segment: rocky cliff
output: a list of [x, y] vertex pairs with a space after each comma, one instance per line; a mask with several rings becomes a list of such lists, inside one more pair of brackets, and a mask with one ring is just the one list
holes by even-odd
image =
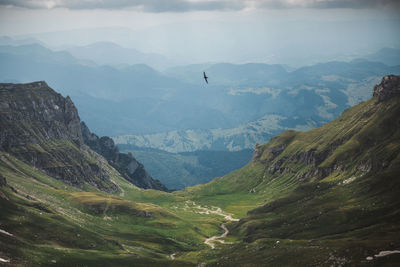
[[69, 97], [64, 98], [63, 96], [55, 92], [43, 81], [24, 84], [0, 84], [0, 108], [1, 116], [0, 118], [2, 127], [0, 138], [0, 147], [4, 149], [8, 149], [14, 146], [19, 146], [31, 143], [37, 144], [49, 139], [67, 139], [72, 141], [78, 146], [82, 145], [83, 141], [80, 129], [80, 121], [77, 110]]
[[120, 153], [117, 146], [115, 145], [113, 140], [110, 137], [104, 136], [100, 138], [95, 134], [91, 133], [91, 132], [84, 122], [81, 122], [81, 126], [83, 139], [85, 143], [92, 149], [107, 159], [108, 163], [116, 169], [124, 178], [128, 180], [132, 183], [139, 187], [147, 189], [155, 189], [165, 191], [169, 190], [159, 181], [152, 178], [145, 169], [143, 165], [136, 160], [130, 153]]
[[[44, 81], [24, 84], [0, 84], [0, 150], [14, 155], [18, 158], [31, 165], [42, 170], [49, 175], [68, 184], [83, 188], [88, 184], [108, 192], [115, 192], [119, 188], [111, 181], [110, 167], [104, 165], [100, 157], [85, 145], [77, 109], [69, 97], [65, 98], [49, 87]], [[151, 178], [144, 169], [133, 173], [129, 178], [124, 172], [120, 173], [134, 184], [146, 188], [154, 188], [145, 183]], [[95, 150], [109, 159], [114, 155], [119, 155], [111, 139], [104, 137], [100, 143], [102, 149]], [[141, 165], [136, 162], [137, 168], [132, 167], [128, 170], [136, 170]], [[107, 144], [110, 139], [112, 143]]]
[[373, 92], [373, 96], [378, 98], [380, 100], [378, 101], [383, 101], [392, 97], [396, 96], [400, 96], [400, 76], [394, 75], [383, 76], [381, 83], [380, 84], [375, 86]]

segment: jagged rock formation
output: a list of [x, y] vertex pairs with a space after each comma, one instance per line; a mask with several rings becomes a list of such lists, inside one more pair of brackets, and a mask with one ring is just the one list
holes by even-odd
[[127, 154], [118, 152], [118, 147], [114, 143], [114, 142], [110, 137], [104, 136], [100, 138], [95, 134], [91, 133], [89, 129], [84, 122], [81, 122], [81, 126], [83, 139], [86, 144], [92, 149], [101, 155], [106, 158], [110, 165], [111, 165], [122, 174], [124, 178], [128, 180], [137, 186], [142, 188], [149, 189], [155, 189], [165, 191], [169, 190], [158, 180], [153, 179], [144, 168], [144, 166], [135, 159], [130, 153]]
[[79, 125], [80, 121], [77, 110], [69, 97], [64, 98], [61, 94], [55, 92], [43, 81], [24, 84], [0, 84], [0, 101], [1, 123], [0, 148], [7, 149], [14, 146], [19, 146], [31, 143], [37, 144], [49, 139], [68, 139], [81, 146], [83, 141]]
[[[99, 156], [85, 145], [77, 109], [69, 97], [65, 98], [49, 87], [44, 81], [24, 84], [0, 84], [0, 149], [15, 156], [27, 163], [42, 170], [49, 175], [68, 184], [79, 187], [89, 184], [107, 192], [114, 192], [119, 189], [112, 181], [110, 177], [110, 168], [98, 160]], [[95, 150], [109, 159], [118, 152], [111, 138], [103, 138], [101, 144], [101, 149]], [[132, 182], [138, 180], [135, 184], [148, 188], [152, 188], [144, 182], [150, 178], [144, 169], [137, 172], [127, 180]], [[120, 155], [119, 161], [128, 162], [125, 158], [130, 156]], [[138, 169], [141, 164], [137, 163], [138, 166], [133, 167], [128, 164], [130, 170]], [[125, 173], [121, 174], [126, 177]]]
[[76, 108], [69, 97], [65, 98], [50, 88], [44, 81], [24, 84], [0, 84], [0, 133], [0, 149], [13, 155], [27, 163], [42, 170], [49, 175], [66, 183], [74, 186], [81, 187], [86, 183], [108, 192], [115, 192], [118, 188], [110, 179], [108, 172], [95, 159], [84, 145], [80, 127], [80, 119]]
[[400, 77], [395, 75], [389, 75], [383, 77], [381, 82], [380, 84], [375, 86], [373, 92], [373, 96], [378, 98], [380, 102], [390, 98], [394, 96], [400, 96]]

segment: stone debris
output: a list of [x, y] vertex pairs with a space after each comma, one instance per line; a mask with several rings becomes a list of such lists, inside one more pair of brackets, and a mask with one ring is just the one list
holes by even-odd
[[7, 263], [11, 262], [10, 261], [8, 258], [8, 260], [6, 259], [0, 258], [0, 262]]
[[0, 233], [6, 234], [6, 235], [10, 236], [14, 236], [14, 235], [4, 230], [0, 229]]
[[379, 254], [373, 256], [378, 257], [382, 257], [387, 256], [393, 254], [400, 254], [400, 250], [396, 250], [392, 251], [383, 251], [379, 252]]

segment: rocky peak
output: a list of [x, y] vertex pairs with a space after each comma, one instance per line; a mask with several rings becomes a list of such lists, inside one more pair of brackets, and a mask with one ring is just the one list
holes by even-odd
[[[89, 128], [82, 122], [81, 124], [78, 112], [70, 97], [65, 98], [53, 90], [43, 81], [22, 84], [0, 83], [0, 151], [3, 150], [43, 171], [47, 174], [66, 183], [79, 187], [89, 184], [107, 192], [115, 192], [119, 188], [112, 182], [109, 171], [104, 166], [104, 161], [93, 150], [104, 157], [124, 178], [141, 188], [149, 188], [167, 191], [166, 187], [149, 175], [142, 165], [130, 154], [119, 153], [118, 149], [111, 138], [106, 136], [100, 138], [96, 135], [90, 132]], [[6, 181], [0, 177], [0, 186]]]
[[380, 102], [381, 101], [384, 101], [394, 96], [400, 96], [400, 76], [394, 75], [383, 76], [381, 83], [375, 86], [373, 92], [373, 96], [378, 98]]
[[0, 84], [0, 120], [2, 127], [0, 139], [0, 147], [6, 149], [15, 145], [22, 145], [28, 143], [34, 143], [39, 144], [50, 139], [64, 139], [71, 140], [79, 146], [83, 144], [83, 141], [80, 126], [80, 120], [77, 110], [72, 101], [69, 97], [64, 98], [62, 95], [57, 93], [52, 89], [43, 81], [22, 84], [12, 84], [10, 83]]
[[74, 186], [83, 188], [87, 184], [107, 192], [115, 192], [119, 189], [111, 180], [107, 169], [103, 167], [100, 157], [84, 145], [82, 136], [78, 111], [70, 98], [57, 93], [44, 82], [40, 81], [26, 84], [0, 84], [0, 151], [4, 150], [19, 159], [52, 177]]

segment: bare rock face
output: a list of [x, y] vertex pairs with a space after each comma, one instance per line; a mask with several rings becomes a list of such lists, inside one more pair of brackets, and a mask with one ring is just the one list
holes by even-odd
[[381, 83], [380, 84], [375, 86], [373, 92], [373, 96], [378, 98], [380, 102], [381, 101], [384, 101], [391, 98], [395, 96], [400, 96], [400, 76], [394, 75], [383, 76]]
[[77, 187], [83, 187], [85, 183], [107, 192], [114, 192], [119, 189], [110, 179], [110, 175], [100, 162], [96, 162], [94, 154], [84, 145], [78, 112], [69, 96], [65, 98], [49, 87], [44, 81], [25, 84], [0, 84], [0, 150], [6, 151], [21, 160], [41, 170], [50, 176]]
[[80, 129], [80, 121], [77, 110], [69, 96], [65, 98], [51, 89], [44, 81], [25, 84], [0, 84], [0, 122], [2, 127], [0, 138], [0, 147], [5, 148], [16, 145], [23, 145], [27, 143], [35, 143], [37, 144], [49, 139], [66, 139], [71, 140], [79, 146], [83, 145], [83, 141]]
[[95, 134], [91, 133], [91, 132], [84, 122], [81, 122], [81, 126], [83, 139], [85, 143], [92, 149], [107, 159], [108, 163], [112, 166], [126, 179], [137, 186], [141, 188], [148, 189], [154, 189], [158, 190], [167, 191], [168, 189], [158, 180], [152, 178], [149, 173], [145, 170], [144, 166], [140, 163], [129, 153], [128, 154], [119, 152], [118, 148], [110, 137], [104, 136], [100, 138]]
[[65, 98], [49, 87], [44, 81], [24, 84], [14, 84], [8, 83], [0, 84], [0, 150], [8, 152], [27, 163], [68, 184], [79, 187], [88, 184], [107, 192], [114, 192], [119, 189], [111, 180], [110, 175], [97, 155], [92, 149], [107, 159], [108, 163], [116, 169], [127, 180], [141, 188], [150, 188], [167, 191], [167, 188], [158, 181], [153, 179], [144, 168], [132, 155], [120, 153], [111, 138], [105, 136], [100, 138], [91, 132], [85, 124], [80, 121], [76, 107], [68, 96]]

